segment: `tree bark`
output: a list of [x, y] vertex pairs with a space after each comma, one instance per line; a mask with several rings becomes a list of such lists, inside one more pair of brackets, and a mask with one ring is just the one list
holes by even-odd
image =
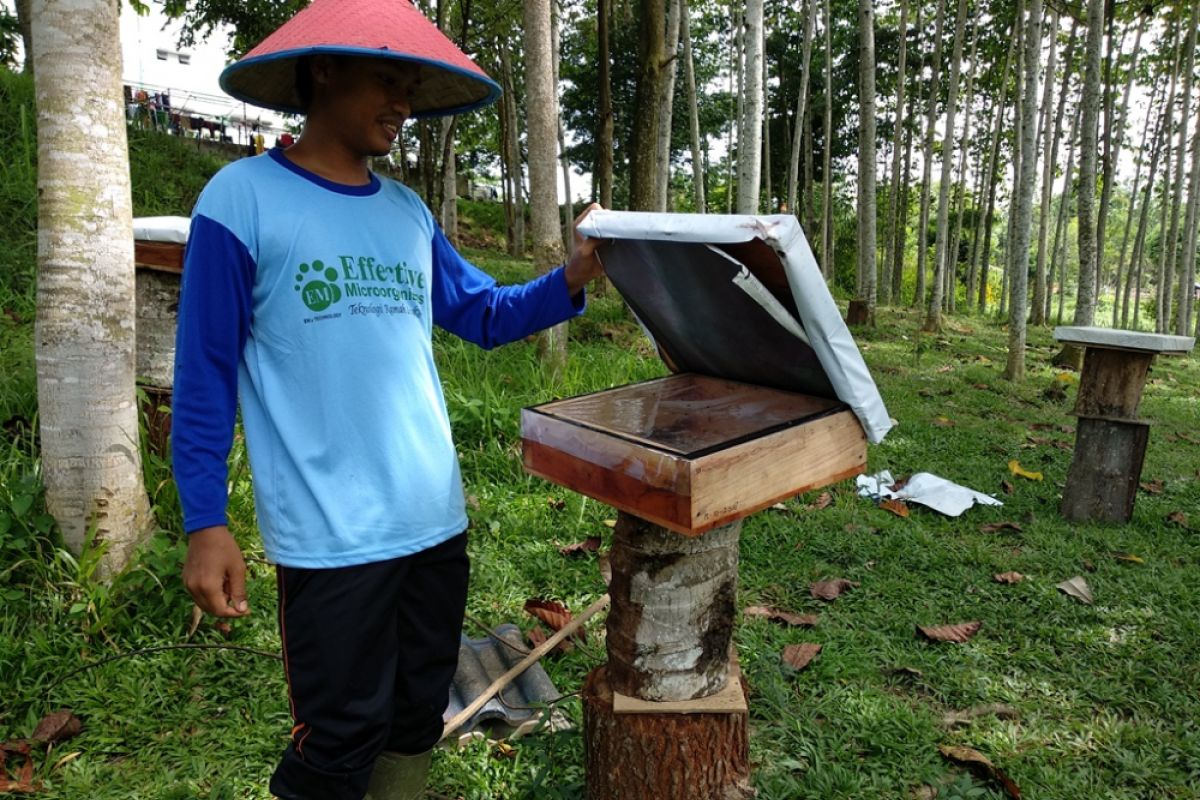
[[135, 382], [135, 281], [131, 200], [119, 37], [118, 5], [102, 0], [33, 0], [30, 16], [38, 121], [38, 275], [35, 338], [42, 474], [47, 508], [57, 521], [67, 547], [77, 555], [87, 546], [106, 547], [100, 563], [100, 574], [108, 578], [126, 566], [136, 547], [149, 536], [153, 522], [142, 476]]
[[1023, 109], [1021, 119], [1021, 165], [1018, 190], [1016, 194], [1014, 238], [1010, 263], [1011, 283], [1009, 319], [1008, 355], [1004, 377], [1014, 381], [1023, 380], [1025, 372], [1025, 351], [1028, 298], [1028, 272], [1032, 216], [1032, 202], [1037, 170], [1037, 153], [1036, 130], [1039, 60], [1042, 38], [1042, 0], [1030, 0], [1025, 40]]
[[[953, 151], [958, 85], [961, 67], [967, 10], [966, 0], [958, 0], [945, 119], [945, 126], [941, 158], [941, 177], [939, 185], [933, 279], [925, 323], [922, 330], [934, 332], [941, 330], [941, 316], [946, 265], [950, 192], [952, 179]], [[931, 153], [932, 138], [929, 137], [927, 152]], [[929, 133], [932, 137], [933, 127], [931, 122]]]
[[763, 56], [763, 0], [749, 0], [745, 3], [744, 114], [739, 135], [738, 151], [737, 212], [741, 214], [757, 214], [760, 209], [762, 146], [762, 123], [764, 116]]
[[930, 213], [933, 151], [939, 94], [939, 80], [945, 11], [945, 3], [939, 0], [937, 7], [934, 38], [934, 48], [930, 69], [929, 88], [926, 127], [924, 139], [922, 183], [917, 243], [917, 265], [916, 284], [912, 305], [917, 308], [924, 302], [926, 290], [926, 277], [928, 254], [928, 225]]
[[859, 0], [859, 108], [860, 114], [859, 137], [857, 224], [858, 256], [858, 285], [856, 295], [866, 304], [867, 324], [874, 326], [876, 299], [877, 258], [876, 249], [876, 182], [875, 57], [873, 0]]
[[656, 105], [656, 112], [660, 117], [657, 131], [655, 167], [656, 172], [655, 195], [656, 211], [668, 211], [668, 198], [670, 179], [671, 140], [675, 86], [677, 71], [681, 21], [681, 0], [669, 0], [666, 29], [664, 75], [659, 88], [660, 93]]
[[597, 0], [598, 57], [599, 109], [599, 129], [597, 133], [598, 160], [597, 169], [597, 181], [599, 189], [599, 202], [605, 208], [613, 208], [613, 170], [614, 124], [612, 102], [610, 68], [611, 61], [610, 44], [611, 0]]
[[[1106, 117], [1108, 121], [1105, 132], [1104, 155], [1104, 169], [1099, 210], [1096, 229], [1097, 241], [1097, 294], [1103, 282], [1106, 253], [1106, 232], [1108, 216], [1115, 180], [1116, 166], [1119, 160], [1128, 118], [1127, 113], [1130, 95], [1137, 64], [1146, 19], [1143, 15], [1139, 20], [1132, 52], [1132, 57], [1120, 107], [1114, 116], [1110, 107]], [[1114, 289], [1114, 307], [1116, 304], [1116, 289]], [[1111, 96], [1111, 86], [1107, 92]]]
[[[1194, 290], [1197, 231], [1197, 206], [1200, 202], [1200, 124], [1197, 124], [1193, 137], [1191, 175], [1184, 230], [1184, 244], [1179, 261], [1180, 285], [1176, 317], [1175, 334], [1186, 335], [1191, 329], [1191, 318]], [[1184, 116], [1180, 132], [1179, 163], [1176, 181], [1177, 199], [1184, 183], [1183, 156], [1186, 151], [1185, 140], [1187, 120], [1195, 69], [1195, 54], [1197, 47], [1197, 29], [1200, 24], [1200, 3], [1192, 2], [1185, 50], [1187, 54], [1187, 65], [1185, 69]], [[1176, 239], [1173, 232], [1170, 244], [1175, 245]]]
[[832, 161], [832, 71], [831, 0], [824, 0], [823, 32], [825, 51], [825, 64], [824, 75], [825, 79], [823, 145], [823, 170], [822, 241], [820, 265], [827, 282], [832, 282], [835, 273], [834, 252], [835, 241], [831, 167]]
[[[1096, 274], [1097, 254], [1095, 196], [1099, 106], [1101, 99], [1101, 45], [1103, 38], [1104, 0], [1087, 0], [1087, 29], [1084, 80], [1081, 102], [1079, 181], [1078, 198], [1078, 235], [1080, 263], [1076, 306], [1073, 321], [1076, 326], [1090, 326], [1094, 322], [1096, 299]], [[1065, 346], [1064, 351], [1072, 348]]]
[[[1007, 99], [1007, 81], [1002, 81], [1001, 86], [986, 173], [986, 179], [988, 183], [986, 206], [983, 223], [984, 231], [980, 252], [978, 276], [978, 309], [981, 314], [986, 313], [991, 251], [991, 239], [998, 179], [996, 172], [1002, 131], [1006, 112], [1005, 104]], [[1016, 49], [1016, 36], [1011, 36], [1002, 75], [1008, 74]], [[1019, 16], [1014, 19], [1014, 33], [1019, 29]]]
[[1129, 327], [1129, 299], [1132, 286], [1136, 286], [1139, 300], [1145, 237], [1148, 227], [1150, 208], [1152, 204], [1154, 183], [1160, 155], [1165, 141], [1171, 135], [1165, 123], [1169, 113], [1164, 106], [1160, 115], [1152, 149], [1149, 169], [1140, 210], [1137, 230], [1134, 237], [1134, 243], [1121, 303], [1121, 328]]
[[[1078, 25], [1073, 18], [1067, 46], [1063, 58], [1063, 78], [1060, 86], [1053, 130], [1047, 125], [1043, 150], [1046, 155], [1042, 187], [1033, 311], [1030, 322], [1035, 325], [1044, 325], [1049, 317], [1049, 300], [1046, 268], [1047, 264], [1047, 243], [1053, 196], [1054, 171], [1057, 166], [1058, 149], [1061, 138], [1070, 78], [1074, 68], [1074, 54]], [[1047, 70], [1045, 104], [1049, 107], [1054, 76], [1053, 61], [1054, 46], [1051, 42], [1051, 63]], [[1051, 29], [1057, 37], [1059, 15], [1056, 9]]]
[[1145, 160], [1143, 155], [1150, 144], [1150, 130], [1154, 115], [1154, 110], [1158, 87], [1156, 82], [1146, 107], [1146, 114], [1136, 160], [1135, 178], [1129, 194], [1129, 202], [1114, 277], [1114, 296], [1111, 325], [1114, 329], [1120, 326], [1120, 316], [1123, 299], [1128, 296], [1122, 289], [1122, 279], [1128, 286], [1128, 277], [1131, 271], [1125, 271], [1126, 258], [1135, 215], [1138, 210], [1137, 202]]
[[948, 313], [956, 313], [956, 296], [957, 268], [966, 202], [966, 191], [969, 180], [968, 156], [974, 119], [973, 106], [977, 58], [978, 30], [977, 20], [972, 20], [972, 43], [969, 62], [972, 66], [968, 79], [964, 102], [964, 118], [963, 131], [958, 144], [959, 159], [958, 178], [955, 189], [955, 196], [952, 208], [956, 211], [954, 230], [949, 239], [946, 261], [945, 300], [944, 306]]
[[442, 118], [440, 140], [442, 147], [441, 182], [442, 202], [440, 220], [443, 231], [452, 244], [458, 246], [457, 182], [456, 161], [454, 149], [455, 116]]
[[[558, 157], [563, 182], [564, 202], [560, 204], [561, 218], [561, 231], [564, 253], [569, 253], [573, 245], [574, 230], [573, 226], [574, 218], [570, 174], [570, 162], [567, 154], [564, 128], [561, 112], [556, 117], [556, 133]], [[552, 20], [552, 47], [553, 85], [557, 96], [560, 79], [561, 38], [560, 33], [560, 10], [557, 0], [551, 0]]]
[[[555, 174], [558, 116], [558, 103], [552, 64], [552, 26], [550, 0], [523, 0], [523, 15], [526, 68], [526, 107], [530, 181], [530, 208], [535, 270], [542, 275], [563, 262], [564, 254], [558, 219], [559, 215]], [[538, 341], [539, 359], [552, 375], [560, 375], [566, 363], [566, 324], [562, 323], [539, 334]]]
[[[1059, 287], [1056, 320], [1056, 324], [1062, 325], [1066, 286], [1066, 255], [1067, 241], [1066, 228], [1068, 212], [1071, 206], [1071, 200], [1078, 127], [1081, 111], [1078, 107], [1073, 117], [1069, 135], [1068, 158], [1064, 174], [1064, 189], [1061, 196], [1051, 255], [1050, 274], [1054, 275], [1057, 269]], [[1049, 297], [1046, 305], [1049, 310]]]
[[28, 74], [33, 74], [33, 68], [31, 33], [31, 8], [32, 0], [16, 0], [15, 5], [16, 16], [18, 27], [22, 40], [24, 61], [23, 66], [23, 71]]
[[910, 183], [913, 137], [910, 129], [905, 137], [904, 150], [904, 158], [901, 178], [902, 182], [899, 197], [899, 206], [895, 218], [896, 229], [895, 240], [892, 251], [891, 301], [892, 305], [900, 305], [903, 279], [903, 271], [907, 241], [907, 222], [911, 188]]
[[[800, 85], [797, 95], [796, 113], [792, 136], [787, 189], [787, 212], [801, 218], [800, 210], [798, 206], [799, 192], [799, 172], [804, 133], [806, 126], [811, 55], [815, 13], [815, 0], [803, 0], [801, 11], [804, 15], [804, 22], [802, 44]], [[901, 65], [903, 65], [903, 43], [901, 49]]]
[[898, 226], [905, 224], [905, 219], [899, 206], [901, 196], [900, 181], [908, 181], [907, 170], [901, 175], [902, 156], [904, 137], [905, 101], [907, 61], [908, 0], [900, 0], [900, 14], [898, 26], [899, 38], [899, 49], [897, 67], [896, 109], [895, 116], [892, 155], [891, 181], [889, 185], [888, 215], [887, 228], [884, 239], [884, 266], [881, 275], [880, 297], [885, 302], [892, 302], [896, 291], [893, 284], [892, 264], [895, 260], [895, 251], [898, 241]]
[[699, 124], [698, 102], [690, 30], [690, 9], [687, 0], [680, 0], [680, 21], [686, 85], [689, 116], [694, 198], [697, 213], [706, 213], [705, 171]]
[[[639, 109], [655, 109], [661, 93], [661, 84], [665, 77], [664, 69], [665, 57], [664, 24], [666, 9], [664, 0], [638, 0], [639, 62], [635, 107]], [[661, 115], [651, 112], [634, 114], [632, 153], [630, 161], [630, 209], [635, 210], [656, 211], [656, 145]]]
[[[1164, 143], [1164, 174], [1162, 188], [1160, 231], [1160, 241], [1168, 235], [1170, 205], [1169, 198], [1172, 185], [1172, 139], [1174, 127], [1174, 107], [1181, 60], [1184, 56], [1182, 51], [1183, 39], [1176, 30], [1175, 39], [1175, 48], [1168, 93], [1166, 130], [1167, 134]], [[1170, 316], [1170, 292], [1167, 288], [1167, 264], [1169, 246], [1162, 240], [1157, 264], [1155, 332], [1165, 333], [1165, 321]], [[1137, 310], [1135, 306], [1135, 322]]]
[[523, 170], [519, 138], [518, 117], [516, 104], [515, 81], [507, 47], [502, 44], [500, 48], [501, 74], [503, 88], [501, 114], [505, 121], [503, 127], [503, 147], [508, 175], [507, 205], [506, 210], [508, 226], [508, 253], [514, 257], [523, 257], [525, 250], [525, 214]]

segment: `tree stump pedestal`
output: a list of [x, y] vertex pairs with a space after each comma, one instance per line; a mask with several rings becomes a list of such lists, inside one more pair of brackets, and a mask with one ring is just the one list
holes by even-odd
[[1069, 469], [1060, 510], [1065, 519], [1075, 522], [1096, 521], [1127, 521], [1131, 518], [1148, 441], [1150, 424], [1137, 418], [1137, 410], [1151, 364], [1157, 354], [1187, 354], [1195, 344], [1193, 338], [1089, 327], [1061, 327], [1054, 330], [1057, 341], [1084, 348], [1084, 358], [1076, 404], [1071, 413], [1079, 419], [1072, 463]]
[[611, 606], [607, 622], [608, 663], [590, 672], [583, 687], [585, 761], [588, 800], [733, 800], [751, 796], [747, 709], [744, 683], [730, 656], [734, 623], [740, 520], [692, 539], [623, 512], [618, 517], [612, 552]]

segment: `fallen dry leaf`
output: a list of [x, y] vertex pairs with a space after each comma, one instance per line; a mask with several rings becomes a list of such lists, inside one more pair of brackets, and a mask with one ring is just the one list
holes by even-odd
[[909, 508], [903, 500], [892, 498], [882, 500], [879, 504], [879, 507], [897, 516], [904, 518], [909, 517], [910, 513]]
[[982, 621], [973, 621], [957, 624], [937, 626], [917, 626], [918, 633], [931, 641], [957, 643], [965, 643], [975, 636], [982, 627]]
[[905, 475], [901, 477], [888, 487], [891, 492], [898, 492], [904, 488], [907, 485], [911, 478], [911, 474], [909, 475]]
[[[560, 630], [572, 620], [572, 613], [563, 605], [554, 601], [533, 598], [526, 601], [524, 605], [524, 610], [549, 626], [556, 631]], [[578, 635], [581, 640], [585, 640], [584, 628], [580, 627], [575, 635]]]
[[933, 426], [944, 427], [955, 427], [957, 423], [953, 420], [944, 416], [937, 416], [932, 422]]
[[1018, 532], [1023, 532], [1022, 528], [1018, 523], [1007, 521], [1002, 522], [987, 523], [980, 526], [980, 532], [985, 533], [993, 533], [1005, 530], [1012, 530]]
[[821, 650], [821, 645], [813, 643], [787, 645], [782, 652], [781, 659], [784, 666], [793, 671], [799, 671], [805, 668]]
[[1132, 553], [1122, 552], [1113, 552], [1111, 555], [1117, 560], [1129, 563], [1140, 564], [1144, 564], [1145, 560], [1141, 557]]
[[817, 500], [812, 503], [805, 506], [805, 510], [822, 510], [829, 507], [832, 504], [833, 500], [831, 493], [827, 492], [823, 492], [818, 496]]
[[981, 383], [976, 383], [972, 384], [972, 388], [979, 390], [988, 390], [991, 388], [989, 384], [980, 382]]
[[1042, 481], [1044, 478], [1043, 473], [1028, 471], [1021, 467], [1018, 461], [1014, 459], [1008, 462], [1008, 467], [1011, 473], [1016, 476], [1023, 477], [1030, 480]]
[[56, 761], [52, 768], [52, 771], [59, 769], [82, 755], [82, 751], [73, 751], [63, 756]]
[[1012, 495], [1014, 493], [1015, 489], [1014, 485], [1010, 482], [1006, 480], [1001, 480], [1001, 488], [1004, 493], [1008, 495]]
[[[23, 793], [30, 793], [38, 791], [38, 787], [33, 781], [33, 763], [29, 743], [24, 741], [8, 741], [0, 745], [0, 792]], [[20, 760], [20, 766], [16, 767], [10, 775], [8, 767], [8, 760], [15, 756], [14, 761]]]
[[802, 627], [811, 627], [817, 624], [818, 620], [817, 615], [809, 614], [802, 614], [774, 607], [760, 606], [750, 606], [743, 609], [743, 615], [747, 617], [754, 617], [765, 618], [771, 621], [778, 622], [791, 626]]
[[1024, 580], [1024, 576], [1020, 573], [1015, 571], [1010, 571], [1008, 572], [998, 573], [993, 575], [993, 580], [999, 583], [1010, 584], [1015, 584]]
[[[528, 631], [526, 635], [533, 648], [537, 648], [543, 644], [549, 639], [548, 635], [540, 625], [536, 625]], [[568, 639], [564, 639], [557, 644], [550, 652], [570, 653], [573, 649], [573, 645]]]
[[82, 730], [82, 722], [68, 709], [61, 709], [42, 718], [39, 722], [30, 738], [31, 742], [54, 743], [73, 737]]
[[859, 582], [839, 578], [823, 581], [815, 582], [810, 585], [810, 593], [815, 598], [830, 601], [837, 599], [843, 592], [849, 589], [859, 587]]
[[1003, 771], [998, 768], [983, 754], [969, 747], [960, 746], [942, 745], [939, 750], [943, 757], [958, 765], [970, 769], [976, 776], [996, 783], [1005, 791], [1012, 800], [1020, 800], [1021, 792], [1018, 786]]
[[1181, 511], [1173, 511], [1166, 516], [1167, 521], [1175, 524], [1186, 529], [1189, 529], [1189, 523], [1187, 515]]
[[912, 790], [912, 800], [936, 800], [939, 793], [936, 788], [928, 784], [924, 784]]
[[203, 618], [203, 611], [198, 604], [193, 604], [190, 623], [187, 631], [186, 638], [190, 639], [198, 628]]
[[1164, 486], [1164, 482], [1160, 479], [1151, 481], [1139, 483], [1139, 487], [1144, 491], [1149, 494], [1157, 495], [1162, 493]]
[[601, 537], [597, 536], [591, 536], [584, 540], [559, 548], [559, 552], [565, 556], [575, 556], [598, 551], [601, 544]]
[[1086, 604], [1090, 605], [1094, 603], [1094, 599], [1091, 591], [1085, 579], [1081, 576], [1076, 576], [1058, 584], [1056, 588], [1068, 595]]

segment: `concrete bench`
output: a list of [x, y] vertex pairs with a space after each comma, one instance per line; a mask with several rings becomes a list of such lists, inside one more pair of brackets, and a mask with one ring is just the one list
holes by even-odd
[[1149, 435], [1149, 423], [1138, 419], [1137, 411], [1151, 363], [1156, 355], [1183, 355], [1191, 351], [1196, 341], [1190, 337], [1156, 334], [1092, 327], [1058, 327], [1053, 334], [1059, 342], [1083, 347], [1085, 352], [1076, 404], [1071, 413], [1079, 419], [1073, 458], [1064, 490], [1061, 512], [1068, 521], [1127, 521], [1131, 518]]

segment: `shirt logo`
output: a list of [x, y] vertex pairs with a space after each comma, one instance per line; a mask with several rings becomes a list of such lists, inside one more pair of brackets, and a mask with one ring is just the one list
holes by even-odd
[[332, 267], [326, 267], [322, 261], [314, 260], [311, 265], [302, 262], [295, 279], [295, 290], [300, 293], [301, 299], [310, 311], [319, 312], [340, 301], [342, 293], [337, 283], [339, 276], [337, 270]]

